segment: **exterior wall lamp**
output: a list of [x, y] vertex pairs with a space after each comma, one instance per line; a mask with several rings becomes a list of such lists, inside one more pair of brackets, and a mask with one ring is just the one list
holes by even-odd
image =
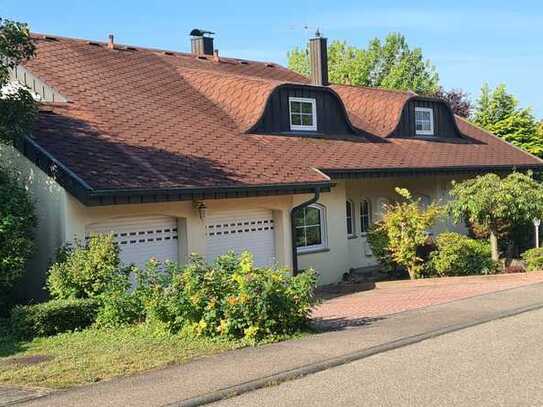
[[195, 203], [194, 201], [194, 206], [197, 210], [199, 214], [200, 219], [203, 220], [207, 217], [208, 209], [206, 203], [203, 201], [196, 201]]

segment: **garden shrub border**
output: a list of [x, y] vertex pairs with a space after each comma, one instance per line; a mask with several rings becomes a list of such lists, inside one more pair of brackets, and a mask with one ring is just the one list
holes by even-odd
[[100, 307], [100, 302], [95, 299], [65, 299], [61, 300], [53, 300], [38, 304], [16, 306], [12, 309], [10, 319], [10, 326], [13, 334], [17, 337], [23, 339], [31, 339], [35, 337], [48, 336], [52, 336], [60, 333], [84, 329], [90, 326], [95, 322], [96, 316]]

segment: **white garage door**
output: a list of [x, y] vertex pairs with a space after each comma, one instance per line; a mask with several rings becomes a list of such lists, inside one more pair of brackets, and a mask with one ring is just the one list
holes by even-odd
[[133, 264], [142, 268], [150, 258], [154, 257], [161, 261], [170, 260], [178, 262], [178, 229], [176, 219], [171, 217], [159, 216], [153, 217], [143, 217], [121, 218], [108, 222], [94, 224], [87, 226], [86, 233], [87, 237], [93, 234], [113, 234], [120, 248], [120, 255], [122, 263], [126, 265]]
[[207, 228], [208, 254], [208, 261], [213, 262], [219, 255], [224, 255], [227, 251], [232, 250], [238, 253], [247, 250], [253, 254], [256, 266], [266, 266], [275, 264], [275, 251], [274, 224], [271, 210], [250, 210], [250, 211], [234, 212], [226, 212], [209, 216], [206, 218]]

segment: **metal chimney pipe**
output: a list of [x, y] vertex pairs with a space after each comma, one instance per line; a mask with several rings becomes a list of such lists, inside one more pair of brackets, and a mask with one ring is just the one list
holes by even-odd
[[114, 49], [114, 35], [109, 33], [108, 38], [107, 48], [112, 49]]

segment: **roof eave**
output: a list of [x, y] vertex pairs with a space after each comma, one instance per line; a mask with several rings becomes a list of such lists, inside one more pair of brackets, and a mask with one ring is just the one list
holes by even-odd
[[543, 172], [543, 164], [511, 164], [509, 165], [485, 165], [463, 166], [432, 167], [392, 168], [360, 169], [322, 169], [320, 170], [333, 179], [364, 178], [387, 177], [400, 176], [441, 175], [481, 174], [493, 172], [498, 173], [507, 173], [515, 171], [528, 171]]
[[30, 137], [25, 137], [15, 146], [19, 151], [84, 205], [89, 207], [125, 204], [136, 204], [211, 199], [242, 198], [266, 196], [285, 195], [311, 193], [318, 189], [322, 192], [327, 192], [331, 190], [332, 185], [331, 181], [275, 184], [192, 187], [114, 189], [96, 190], [50, 154]]

